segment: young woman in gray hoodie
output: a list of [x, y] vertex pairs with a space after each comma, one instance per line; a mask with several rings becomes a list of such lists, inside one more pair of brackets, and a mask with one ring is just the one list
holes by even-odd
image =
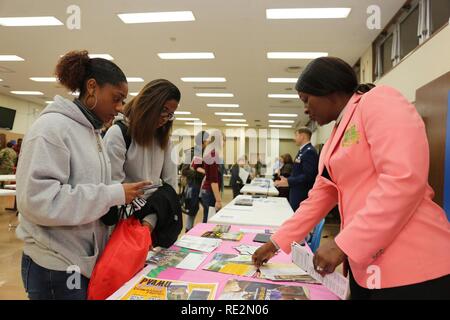
[[128, 93], [128, 87], [126, 77], [119, 67], [112, 62], [104, 59], [90, 59], [87, 51], [75, 51], [67, 54], [61, 58], [56, 68], [56, 75], [60, 83], [72, 92], [79, 91], [79, 97], [73, 101], [57, 96], [51, 104], [47, 106], [25, 135], [17, 171], [17, 201], [20, 214], [17, 236], [25, 242], [22, 263], [22, 276], [24, 285], [30, 299], [86, 299], [88, 283], [93, 269], [108, 240], [108, 227], [99, 219], [109, 211], [110, 207], [131, 202], [134, 198], [142, 194], [142, 189], [148, 182], [124, 184], [111, 184], [111, 165], [100, 135], [100, 128], [118, 113]]
[[[122, 121], [128, 129], [128, 134], [131, 142], [128, 148], [120, 127], [116, 123], [108, 130], [104, 138], [107, 153], [111, 161], [113, 183], [133, 182], [145, 180], [157, 182], [161, 179], [176, 190], [177, 186], [177, 168], [176, 159], [172, 159], [172, 145], [170, 141], [171, 129], [175, 118], [174, 114], [181, 99], [181, 94], [178, 88], [168, 80], [158, 79], [147, 83], [135, 98], [125, 105], [123, 115], [119, 115], [115, 120]], [[148, 215], [143, 221], [144, 225], [148, 226], [151, 230], [155, 228], [157, 223], [156, 215]], [[146, 200], [154, 190], [149, 190], [144, 196]]]

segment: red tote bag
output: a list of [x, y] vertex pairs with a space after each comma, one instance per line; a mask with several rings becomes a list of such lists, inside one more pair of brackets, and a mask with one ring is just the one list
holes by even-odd
[[89, 283], [88, 292], [88, 300], [104, 300], [110, 296], [140, 271], [144, 267], [147, 255], [152, 242], [150, 233], [148, 228], [141, 225], [139, 220], [133, 216], [127, 219], [121, 219], [112, 234], [101, 256], [95, 266]]

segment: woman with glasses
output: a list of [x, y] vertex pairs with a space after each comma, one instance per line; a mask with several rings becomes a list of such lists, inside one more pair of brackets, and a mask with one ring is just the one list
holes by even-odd
[[[114, 124], [108, 131], [104, 138], [108, 154], [111, 160], [112, 176], [113, 183], [118, 183], [148, 180], [156, 183], [161, 179], [170, 185], [176, 190], [177, 178], [177, 165], [171, 158], [172, 146], [170, 142], [170, 135], [174, 119], [174, 114], [182, 97], [178, 88], [168, 80], [158, 79], [150, 82], [141, 90], [137, 96], [124, 106], [123, 116], [115, 119], [122, 121], [128, 128], [128, 132], [131, 142], [128, 147], [121, 129], [118, 124]], [[142, 223], [152, 230], [156, 224], [156, 215], [148, 215]]]

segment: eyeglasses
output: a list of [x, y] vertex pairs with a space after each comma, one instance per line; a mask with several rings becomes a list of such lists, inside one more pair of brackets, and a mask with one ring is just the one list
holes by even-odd
[[167, 109], [164, 108], [162, 113], [160, 114], [162, 118], [167, 118], [167, 121], [172, 122], [175, 120], [175, 116], [174, 112], [167, 112]]

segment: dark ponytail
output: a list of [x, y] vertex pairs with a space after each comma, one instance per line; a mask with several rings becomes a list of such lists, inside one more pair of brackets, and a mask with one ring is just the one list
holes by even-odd
[[356, 93], [363, 94], [368, 92], [372, 89], [376, 87], [376, 85], [371, 83], [368, 83], [364, 84], [359, 84], [355, 92]]
[[68, 89], [73, 92], [78, 91], [80, 92], [80, 97], [85, 95], [86, 87], [86, 82], [90, 79], [95, 79], [98, 85], [110, 84], [117, 85], [123, 82], [127, 82], [126, 78], [122, 70], [114, 63], [108, 60], [100, 58], [89, 59], [88, 51], [71, 51], [66, 54], [59, 60], [55, 70], [55, 74], [59, 82]]
[[376, 86], [372, 84], [358, 84], [356, 73], [351, 66], [340, 58], [332, 57], [323, 57], [314, 60], [307, 66], [300, 76], [296, 85], [296, 90], [298, 91], [317, 96], [325, 96], [337, 92], [348, 94], [360, 93], [364, 94]]

